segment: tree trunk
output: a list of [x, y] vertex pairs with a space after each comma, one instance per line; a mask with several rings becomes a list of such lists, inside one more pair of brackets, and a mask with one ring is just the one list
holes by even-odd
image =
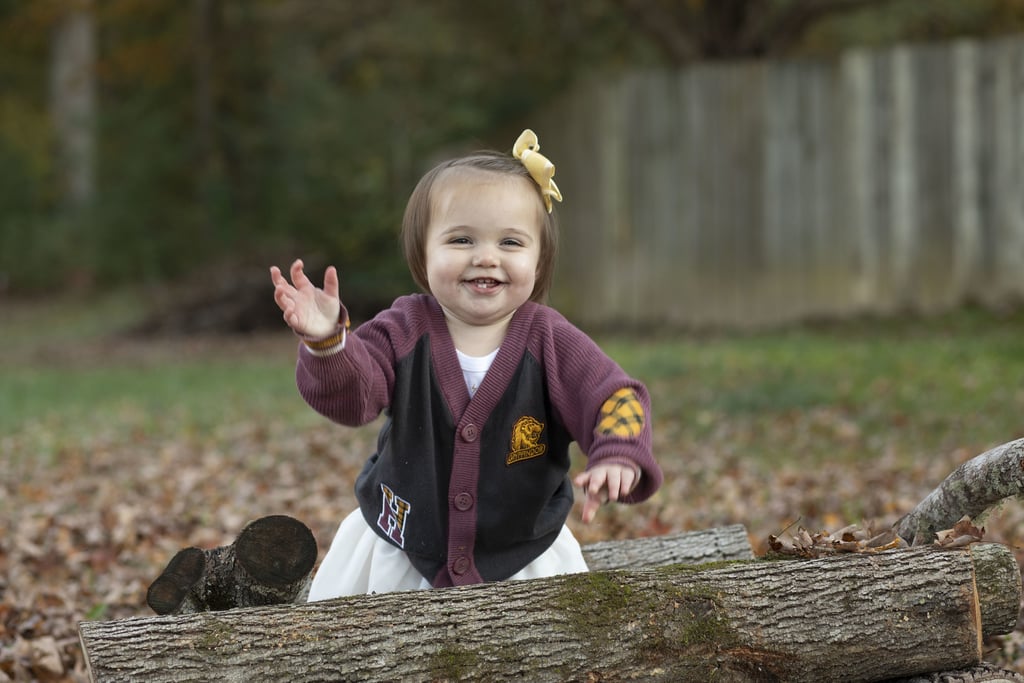
[[60, 19], [53, 33], [52, 42], [50, 84], [50, 105], [53, 124], [57, 162], [55, 166], [60, 174], [62, 205], [67, 215], [74, 219], [92, 202], [95, 189], [96, 55], [95, 22], [91, 1], [74, 3]]
[[250, 523], [242, 531], [233, 544], [205, 551], [198, 548], [187, 548], [178, 552], [147, 592], [147, 603], [157, 614], [183, 614], [240, 607], [272, 605], [305, 600], [317, 554], [316, 542], [310, 530], [299, 521], [287, 516], [268, 516]]
[[226, 189], [223, 142], [220, 132], [225, 125], [220, 116], [222, 79], [220, 59], [224, 41], [222, 7], [221, 0], [193, 0], [193, 44], [192, 57], [195, 88], [194, 93], [194, 109], [196, 152], [194, 180], [198, 203], [203, 210], [198, 213], [198, 237], [220, 237], [227, 226], [222, 205]]
[[996, 447], [966, 462], [955, 470], [908, 514], [896, 523], [895, 530], [904, 540], [915, 545], [933, 542], [937, 531], [950, 528], [963, 516], [978, 517], [1003, 500], [1024, 493], [1024, 439], [1019, 439]]
[[575, 681], [580, 680], [719, 681], [870, 681], [971, 667], [980, 664], [982, 637], [1012, 631], [1020, 598], [1020, 572], [1007, 579], [1006, 568], [1016, 565], [1007, 547], [976, 544], [955, 551], [929, 548], [845, 555], [810, 560], [737, 562], [711, 568], [677, 566], [631, 571], [594, 572], [529, 581], [502, 582], [469, 587], [362, 596], [308, 604], [177, 616], [81, 623], [80, 634], [93, 680], [189, 681], [194, 680], [488, 680]]

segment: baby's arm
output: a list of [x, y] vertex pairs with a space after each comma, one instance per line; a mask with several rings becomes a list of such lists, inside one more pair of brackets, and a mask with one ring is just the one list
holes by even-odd
[[643, 383], [631, 378], [586, 335], [555, 313], [551, 313], [553, 332], [542, 352], [545, 357], [549, 394], [561, 421], [587, 458], [588, 466], [574, 481], [586, 495], [582, 515], [583, 521], [591, 521], [602, 502], [637, 503], [650, 498], [662, 483], [663, 474], [653, 456], [649, 393]]
[[302, 260], [296, 260], [290, 268], [291, 284], [283, 275], [278, 267], [272, 266], [270, 270], [272, 281], [275, 287], [274, 294], [275, 301], [283, 313], [284, 320], [297, 334], [316, 339], [326, 337], [336, 332], [341, 311], [341, 304], [337, 270], [332, 266], [326, 269], [323, 289], [316, 287], [304, 273]]
[[353, 426], [365, 424], [376, 418], [387, 404], [390, 396], [391, 358], [370, 348], [354, 334], [350, 340], [348, 333], [348, 315], [339, 297], [338, 273], [334, 266], [327, 268], [322, 289], [315, 286], [304, 272], [304, 263], [297, 259], [290, 268], [291, 284], [276, 266], [270, 268], [275, 301], [281, 310], [285, 321], [301, 339], [296, 368], [296, 380], [300, 395], [317, 412], [338, 423]]
[[575, 477], [574, 483], [582, 489], [586, 495], [582, 513], [582, 521], [587, 524], [593, 519], [599, 507], [606, 502], [615, 502], [632, 492], [640, 478], [640, 469], [636, 467], [613, 462], [605, 464], [599, 464]]

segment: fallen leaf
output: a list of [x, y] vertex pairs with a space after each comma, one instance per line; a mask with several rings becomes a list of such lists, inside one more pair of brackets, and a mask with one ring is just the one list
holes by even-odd
[[982, 541], [985, 533], [985, 527], [976, 527], [968, 516], [964, 516], [951, 528], [936, 532], [935, 545], [941, 548], [959, 548], [973, 543]]

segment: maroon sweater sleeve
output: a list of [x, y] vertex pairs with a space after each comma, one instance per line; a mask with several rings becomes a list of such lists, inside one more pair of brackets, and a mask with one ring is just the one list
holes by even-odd
[[304, 344], [300, 344], [296, 372], [297, 386], [301, 395], [313, 409], [333, 421], [350, 426], [359, 426], [373, 421], [390, 403], [394, 382], [395, 361], [411, 348], [423, 327], [424, 315], [415, 297], [402, 297], [372, 320], [362, 324], [348, 335], [343, 349], [330, 355], [320, 356], [313, 354]]
[[[588, 459], [588, 469], [600, 463], [618, 462], [638, 466], [642, 474], [637, 487], [621, 502], [634, 503], [647, 499], [659, 488], [663, 480], [663, 473], [652, 454], [651, 408], [649, 394], [644, 384], [630, 377], [585, 334], [551, 309], [545, 311], [552, 317], [551, 334], [546, 338], [543, 352], [551, 399], [563, 423]], [[620, 389], [631, 389], [643, 410], [643, 424], [635, 436], [618, 436], [604, 433], [598, 429], [602, 405]]]

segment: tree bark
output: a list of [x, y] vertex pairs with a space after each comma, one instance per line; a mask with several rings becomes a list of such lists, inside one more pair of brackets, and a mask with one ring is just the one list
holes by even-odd
[[955, 470], [908, 514], [896, 523], [895, 530], [906, 542], [916, 545], [933, 542], [937, 531], [950, 528], [965, 515], [975, 519], [1003, 500], [1024, 493], [1024, 439], [1018, 439], [998, 446], [966, 462]]
[[588, 567], [592, 571], [647, 568], [676, 564], [698, 565], [716, 562], [754, 559], [746, 529], [742, 524], [662, 536], [600, 542], [584, 546], [582, 550]]
[[52, 37], [50, 103], [57, 159], [56, 167], [61, 179], [61, 203], [66, 214], [72, 219], [78, 219], [82, 211], [92, 203], [95, 191], [96, 107], [96, 24], [93, 14], [93, 3], [89, 0], [85, 2], [72, 3], [55, 28]]
[[247, 525], [231, 545], [208, 550], [189, 547], [178, 552], [147, 592], [147, 603], [157, 614], [183, 614], [233, 608], [281, 604], [305, 600], [317, 554], [316, 542], [310, 530], [302, 523], [290, 517], [280, 515], [261, 518]]
[[1024, 683], [1024, 676], [1015, 672], [1008, 671], [987, 663], [982, 663], [968, 669], [927, 674], [890, 681], [890, 683]]
[[1004, 605], [1020, 601], [1020, 572], [1005, 580], [1013, 556], [1003, 545], [978, 544], [955, 550], [921, 548], [804, 560], [736, 562], [709, 568], [677, 566], [631, 571], [594, 572], [529, 581], [501, 582], [470, 587], [353, 597], [309, 604], [80, 624], [80, 635], [94, 681], [144, 679], [148, 682], [206, 680], [487, 680], [574, 681], [579, 680], [720, 681], [870, 681], [974, 667], [980, 663], [982, 637], [1010, 632], [1015, 626]]

